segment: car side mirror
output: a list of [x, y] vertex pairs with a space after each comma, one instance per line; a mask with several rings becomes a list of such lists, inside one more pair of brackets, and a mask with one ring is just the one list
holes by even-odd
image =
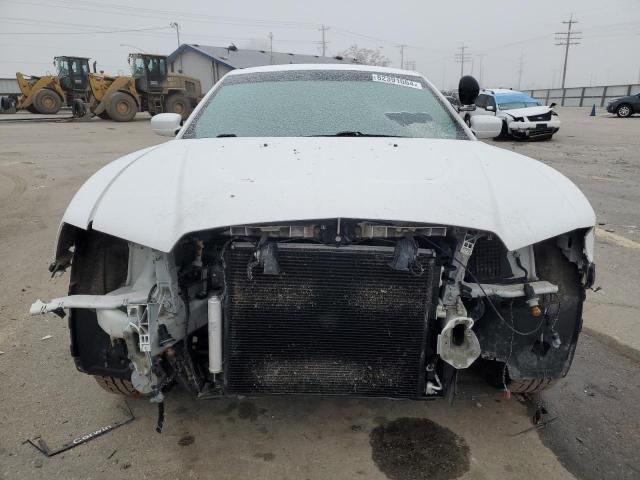
[[502, 125], [503, 123], [501, 119], [491, 116], [476, 115], [470, 118], [470, 128], [474, 134], [478, 139], [482, 139], [498, 137], [502, 130]]
[[549, 106], [549, 108], [554, 108], [556, 105], [555, 101], [553, 104], [552, 102]]
[[491, 105], [488, 105], [484, 108], [488, 111], [493, 111], [491, 112], [495, 111], [495, 106]]
[[458, 91], [458, 96], [462, 105], [469, 105], [474, 104], [479, 94], [480, 90], [479, 85], [475, 78], [471, 76], [464, 76], [459, 80]]
[[176, 113], [160, 113], [151, 118], [151, 127], [154, 133], [161, 136], [170, 137], [174, 137], [179, 131], [183, 123], [181, 115]]

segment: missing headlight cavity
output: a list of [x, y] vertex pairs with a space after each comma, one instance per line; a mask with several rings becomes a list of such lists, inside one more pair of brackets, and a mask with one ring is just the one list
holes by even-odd
[[401, 418], [376, 427], [371, 433], [370, 440], [372, 451], [372, 458], [380, 470], [389, 478], [393, 480], [449, 480], [458, 478], [468, 471], [470, 466], [470, 450], [464, 439], [448, 429], [430, 420], [417, 418]]

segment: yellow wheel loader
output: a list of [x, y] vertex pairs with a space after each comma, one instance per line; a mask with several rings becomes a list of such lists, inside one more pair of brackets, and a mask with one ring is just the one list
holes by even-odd
[[89, 91], [88, 79], [89, 75], [89, 58], [60, 56], [53, 59], [57, 75], [30, 76], [17, 72], [16, 76], [21, 93], [16, 102], [16, 110], [25, 109], [33, 113], [46, 114], [56, 114], [63, 105], [73, 108], [74, 116], [82, 116], [82, 105], [88, 101]]
[[91, 112], [103, 118], [109, 118], [115, 121], [124, 122], [133, 120], [138, 111], [145, 111], [152, 115], [167, 112], [181, 114], [184, 120], [188, 117], [202, 97], [201, 83], [198, 79], [178, 74], [168, 74], [166, 57], [139, 53], [129, 54], [129, 62], [131, 66], [131, 76], [119, 76], [115, 77], [93, 74], [89, 75], [89, 83], [91, 92], [90, 107]]

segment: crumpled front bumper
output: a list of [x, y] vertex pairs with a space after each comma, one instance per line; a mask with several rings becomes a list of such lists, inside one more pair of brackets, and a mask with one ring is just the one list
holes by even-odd
[[[534, 122], [528, 121], [513, 121], [508, 124], [509, 132], [518, 136], [532, 136], [544, 134], [554, 133], [558, 131], [560, 127], [560, 120], [551, 120], [549, 121]], [[541, 124], [545, 127], [540, 127]]]

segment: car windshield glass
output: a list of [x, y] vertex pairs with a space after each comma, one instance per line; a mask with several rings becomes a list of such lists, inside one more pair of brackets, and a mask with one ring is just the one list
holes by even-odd
[[501, 110], [506, 110], [524, 108], [539, 106], [542, 104], [539, 101], [522, 92], [514, 91], [509, 91], [505, 92], [496, 92], [495, 96], [495, 100]]
[[533, 100], [529, 101], [507, 102], [504, 103], [498, 102], [499, 108], [502, 110], [506, 110], [524, 108], [539, 106], [541, 105], [540, 102]]
[[259, 72], [228, 76], [207, 102], [187, 129], [183, 138], [244, 137], [354, 136], [378, 136], [440, 138], [448, 139], [469, 138], [462, 127], [421, 77], [365, 71], [320, 70], [316, 71]]

